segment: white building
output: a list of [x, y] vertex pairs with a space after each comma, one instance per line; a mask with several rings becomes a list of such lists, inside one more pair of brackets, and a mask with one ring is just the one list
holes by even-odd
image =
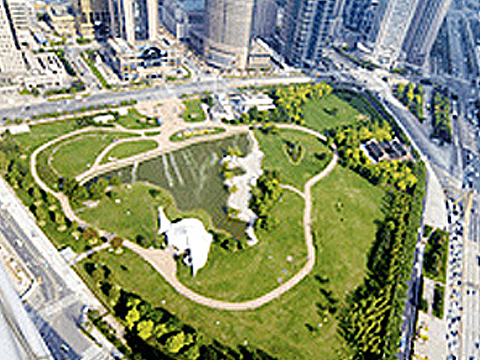
[[197, 219], [184, 219], [178, 222], [171, 223], [165, 214], [162, 207], [159, 207], [158, 212], [159, 228], [158, 233], [165, 235], [168, 247], [170, 247], [179, 255], [186, 255], [184, 259], [185, 264], [191, 267], [194, 277], [200, 268], [205, 266], [208, 259], [208, 255], [213, 238], [211, 234], [207, 232], [202, 222]]
[[210, 114], [214, 120], [220, 121], [224, 119], [228, 121], [232, 121], [236, 118], [240, 117], [243, 113], [248, 113], [252, 108], [256, 107], [258, 111], [269, 111], [275, 109], [275, 105], [272, 98], [265, 94], [226, 94], [218, 94], [213, 97], [213, 106], [210, 110]]

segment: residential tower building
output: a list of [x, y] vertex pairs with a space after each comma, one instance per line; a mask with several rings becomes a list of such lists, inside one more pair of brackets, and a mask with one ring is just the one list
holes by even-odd
[[[369, 35], [369, 40], [373, 43], [371, 58], [376, 63], [384, 67], [391, 67], [401, 54], [402, 45], [405, 39], [414, 15], [419, 0], [390, 0], [379, 2]], [[429, 24], [424, 24], [424, 26], [429, 26]]]
[[248, 62], [248, 58], [252, 33], [252, 25], [255, 0], [206, 0], [205, 17], [204, 46], [204, 56], [206, 61], [211, 65], [219, 68], [228, 69], [246, 69]]
[[343, 0], [287, 0], [286, 3], [281, 39], [282, 37], [282, 52], [287, 61], [294, 65], [303, 67], [315, 66], [321, 57], [323, 49], [333, 38], [343, 7]]
[[419, 2], [403, 45], [403, 50], [405, 54], [405, 61], [410, 64], [415, 66], [422, 67], [427, 59], [442, 24], [447, 14], [448, 9], [452, 0], [419, 0]]

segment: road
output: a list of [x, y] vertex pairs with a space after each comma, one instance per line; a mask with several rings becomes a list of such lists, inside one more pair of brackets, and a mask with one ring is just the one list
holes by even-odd
[[[463, 298], [463, 313], [461, 332], [461, 359], [471, 360], [472, 359], [480, 359], [480, 261], [480, 239], [478, 236], [478, 227], [480, 224], [480, 219], [477, 213], [465, 214], [466, 222], [464, 246], [462, 299]], [[477, 195], [474, 200], [472, 209], [479, 209], [479, 199]], [[471, 211], [469, 208], [464, 211]]]
[[172, 85], [168, 84], [161, 86], [143, 89], [114, 92], [109, 92], [95, 93], [86, 98], [61, 100], [52, 102], [46, 101], [36, 103], [29, 106], [16, 106], [0, 109], [0, 119], [13, 119], [20, 118], [24, 119], [31, 118], [35, 115], [65, 111], [70, 113], [76, 110], [87, 107], [95, 107], [104, 104], [113, 104], [118, 105], [123, 101], [135, 100], [139, 101], [156, 100], [161, 100], [174, 97], [179, 97], [185, 94], [192, 94], [215, 90], [224, 91], [230, 88], [246, 86], [252, 85], [256, 86], [279, 83], [300, 82], [312, 81], [312, 78], [307, 76], [290, 76], [263, 78], [239, 79], [221, 79], [211, 76], [194, 82]]

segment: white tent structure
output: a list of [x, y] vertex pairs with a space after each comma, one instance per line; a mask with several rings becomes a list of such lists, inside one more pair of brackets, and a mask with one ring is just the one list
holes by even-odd
[[173, 248], [179, 254], [186, 254], [185, 261], [185, 265], [192, 267], [192, 273], [195, 276], [199, 269], [205, 266], [208, 259], [208, 254], [213, 238], [211, 234], [207, 232], [202, 222], [197, 219], [184, 219], [175, 223], [171, 223], [165, 214], [162, 207], [159, 207], [158, 212], [159, 227], [158, 234], [165, 234], [168, 246]]

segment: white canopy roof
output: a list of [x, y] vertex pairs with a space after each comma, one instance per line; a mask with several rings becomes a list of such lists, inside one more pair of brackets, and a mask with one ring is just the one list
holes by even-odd
[[202, 222], [197, 219], [184, 219], [175, 223], [170, 222], [164, 213], [162, 208], [159, 208], [159, 234], [165, 233], [168, 246], [172, 246], [180, 253], [186, 253], [189, 255], [185, 262], [191, 266], [194, 277], [198, 270], [206, 264], [211, 243], [212, 243], [213, 239], [211, 234], [207, 232]]

